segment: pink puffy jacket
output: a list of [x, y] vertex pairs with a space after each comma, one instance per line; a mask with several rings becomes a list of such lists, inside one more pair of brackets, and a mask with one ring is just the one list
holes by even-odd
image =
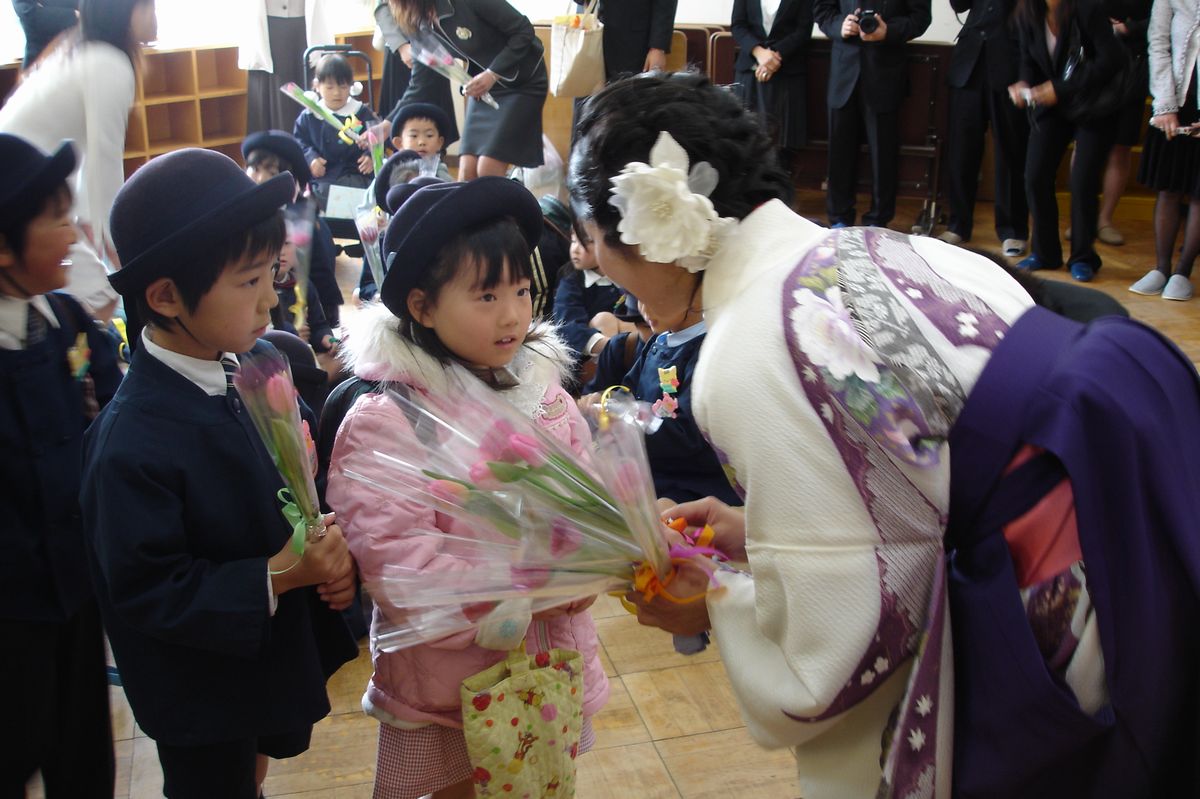
[[[463, 569], [462, 563], [439, 549], [437, 537], [415, 538], [398, 535], [416, 528], [452, 530], [456, 535], [471, 534], [428, 509], [380, 492], [344, 476], [340, 465], [349, 453], [377, 448], [381, 441], [401, 442], [410, 428], [403, 411], [384, 395], [372, 394], [360, 398], [346, 416], [338, 432], [332, 456], [327, 494], [365, 583], [379, 578], [389, 564], [428, 570]], [[373, 651], [374, 672], [365, 697], [370, 705], [407, 724], [433, 723], [461, 728], [459, 686], [464, 679], [504, 659], [507, 653], [476, 646], [473, 632], [465, 632], [429, 644], [391, 652]], [[561, 368], [567, 357], [565, 350], [553, 335], [535, 347], [525, 346], [512, 366], [522, 384], [500, 394], [532, 417], [541, 428], [579, 453], [585, 453], [591, 442], [589, 431], [570, 396], [561, 387]], [[357, 375], [365, 379], [401, 382], [419, 391], [437, 391], [445, 385], [444, 371], [434, 358], [408, 343], [395, 332], [396, 319], [379, 306], [357, 314], [345, 340], [344, 357]], [[530, 653], [548, 646], [579, 650], [585, 663], [583, 711], [586, 717], [595, 714], [609, 698], [609, 686], [598, 656], [599, 645], [594, 623], [588, 612], [533, 622], [526, 636]], [[385, 620], [377, 605], [373, 622], [373, 630]], [[361, 460], [355, 469], [365, 472]]]

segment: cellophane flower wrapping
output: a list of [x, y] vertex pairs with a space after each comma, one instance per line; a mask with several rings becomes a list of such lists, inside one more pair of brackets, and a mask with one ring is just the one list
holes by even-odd
[[294, 326], [298, 330], [306, 324], [309, 285], [311, 270], [311, 261], [316, 213], [316, 207], [309, 199], [303, 199], [296, 203], [285, 207], [283, 211], [284, 215], [287, 237], [281, 256], [281, 269], [287, 268], [291, 270], [295, 279], [295, 292], [296, 302], [288, 310], [292, 313]]
[[395, 649], [425, 643], [486, 624], [518, 605], [533, 613], [599, 593], [631, 587], [636, 567], [646, 562], [663, 577], [671, 567], [659, 526], [641, 431], [616, 420], [598, 438], [602, 452], [621, 461], [601, 467], [595, 457], [582, 457], [545, 433], [464, 369], [447, 395], [431, 396], [408, 389], [385, 389], [386, 398], [401, 408], [408, 423], [372, 450], [349, 453], [340, 462], [341, 473], [379, 493], [381, 503], [399, 500], [435, 511], [436, 529], [387, 530], [388, 538], [401, 537], [407, 560], [421, 567], [389, 566], [365, 585], [386, 617], [374, 630], [376, 648]]
[[[429, 27], [423, 26], [408, 35], [412, 51], [413, 58], [447, 78], [464, 86], [471, 81], [472, 77], [466, 69], [459, 64], [436, 34]], [[499, 110], [499, 105], [489, 92], [477, 99]]]
[[301, 419], [296, 392], [288, 362], [282, 354], [273, 349], [266, 352], [240, 356], [238, 369], [233, 378], [236, 387], [258, 433], [290, 494], [290, 501], [280, 510], [293, 528], [292, 547], [297, 554], [303, 554], [306, 541], [323, 534], [324, 528], [314, 480], [316, 450], [307, 422]]

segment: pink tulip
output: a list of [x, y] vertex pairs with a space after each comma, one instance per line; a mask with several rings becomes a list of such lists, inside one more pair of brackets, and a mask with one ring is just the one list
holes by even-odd
[[481, 461], [473, 465], [469, 471], [469, 477], [470, 481], [483, 490], [496, 490], [501, 487], [501, 483], [496, 478], [491, 469], [486, 462]]
[[575, 552], [582, 546], [583, 536], [576, 527], [563, 517], [557, 517], [552, 524], [550, 543], [550, 550], [552, 557], [559, 558]]
[[465, 504], [469, 494], [468, 489], [459, 483], [446, 480], [434, 480], [427, 487], [430, 494], [441, 501], [461, 507]]
[[635, 462], [631, 460], [624, 460], [617, 467], [615, 471], [615, 483], [612, 487], [614, 497], [619, 503], [627, 505], [636, 504], [645, 489], [645, 482], [642, 475]]
[[510, 438], [516, 434], [516, 430], [506, 420], [500, 419], [495, 422], [493, 428], [485, 434], [480, 444], [480, 453], [484, 460], [493, 461], [510, 461], [515, 459], [510, 447]]
[[289, 414], [296, 408], [295, 391], [287, 372], [277, 372], [266, 381], [264, 394], [269, 408], [276, 414], [285, 415]]
[[520, 434], [512, 434], [508, 440], [508, 449], [518, 458], [526, 462], [532, 467], [537, 468], [545, 464], [546, 456], [540, 443], [534, 438]]
[[551, 575], [550, 570], [544, 567], [524, 567], [513, 565], [511, 569], [511, 575], [513, 582], [513, 586], [521, 590], [532, 590], [543, 587], [549, 582]]

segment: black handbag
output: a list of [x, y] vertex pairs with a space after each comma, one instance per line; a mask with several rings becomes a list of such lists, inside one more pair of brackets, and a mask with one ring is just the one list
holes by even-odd
[[[1128, 48], [1122, 44], [1116, 47], [1122, 65], [1116, 74], [1102, 86], [1075, 92], [1071, 98], [1059, 104], [1061, 112], [1070, 122], [1083, 123], [1100, 120], [1115, 113], [1141, 91], [1144, 97], [1145, 87], [1138, 77], [1140, 73]], [[1062, 71], [1062, 79], [1067, 82], [1077, 70], [1091, 59], [1092, 55], [1089, 51], [1094, 45], [1085, 46], [1082, 33], [1077, 20], [1071, 20], [1067, 43], [1067, 58]]]

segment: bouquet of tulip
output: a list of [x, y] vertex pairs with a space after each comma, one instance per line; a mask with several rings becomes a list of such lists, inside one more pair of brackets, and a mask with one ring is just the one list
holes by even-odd
[[361, 131], [361, 124], [352, 116], [343, 122], [311, 96], [292, 81], [279, 88], [281, 92], [339, 131], [339, 137], [348, 144], [363, 142], [364, 135]]
[[366, 144], [371, 154], [374, 174], [378, 174], [382, 168], [385, 158], [385, 146], [390, 125], [385, 122], [379, 122], [368, 127], [364, 135]]
[[307, 422], [300, 418], [297, 394], [286, 358], [276, 350], [264, 353], [242, 356], [233, 380], [257, 431], [285, 484], [277, 496], [283, 504], [281, 511], [293, 528], [292, 548], [298, 555], [303, 554], [306, 542], [325, 536], [325, 527], [319, 505], [314, 481], [316, 450]]
[[[464, 86], [471, 81], [472, 77], [453, 57], [443, 43], [429, 27], [422, 27], [409, 35], [413, 58], [447, 78]], [[498, 110], [498, 104], [489, 92], [477, 99]]]
[[399, 649], [477, 627], [516, 602], [535, 612], [603, 591], [636, 589], [652, 594], [665, 593], [673, 574], [672, 558], [687, 554], [669, 552], [655, 508], [642, 431], [620, 414], [609, 415], [597, 433], [597, 456], [581, 457], [547, 435], [472, 376], [466, 374], [452, 393], [436, 396], [389, 389], [386, 396], [402, 410], [408, 425], [399, 424], [393, 440], [381, 441], [374, 450], [348, 454], [340, 463], [341, 474], [379, 491], [382, 502], [399, 499], [438, 521], [419, 529], [388, 531], [389, 540], [398, 536], [406, 564], [394, 566], [366, 585], [391, 622], [376, 631], [376, 646]]
[[287, 270], [291, 271], [295, 281], [294, 289], [296, 301], [288, 310], [293, 314], [294, 325], [298, 330], [305, 324], [308, 300], [307, 295], [309, 284], [313, 240], [316, 211], [315, 205], [309, 200], [302, 200], [283, 209], [287, 236], [280, 258], [280, 271]]

